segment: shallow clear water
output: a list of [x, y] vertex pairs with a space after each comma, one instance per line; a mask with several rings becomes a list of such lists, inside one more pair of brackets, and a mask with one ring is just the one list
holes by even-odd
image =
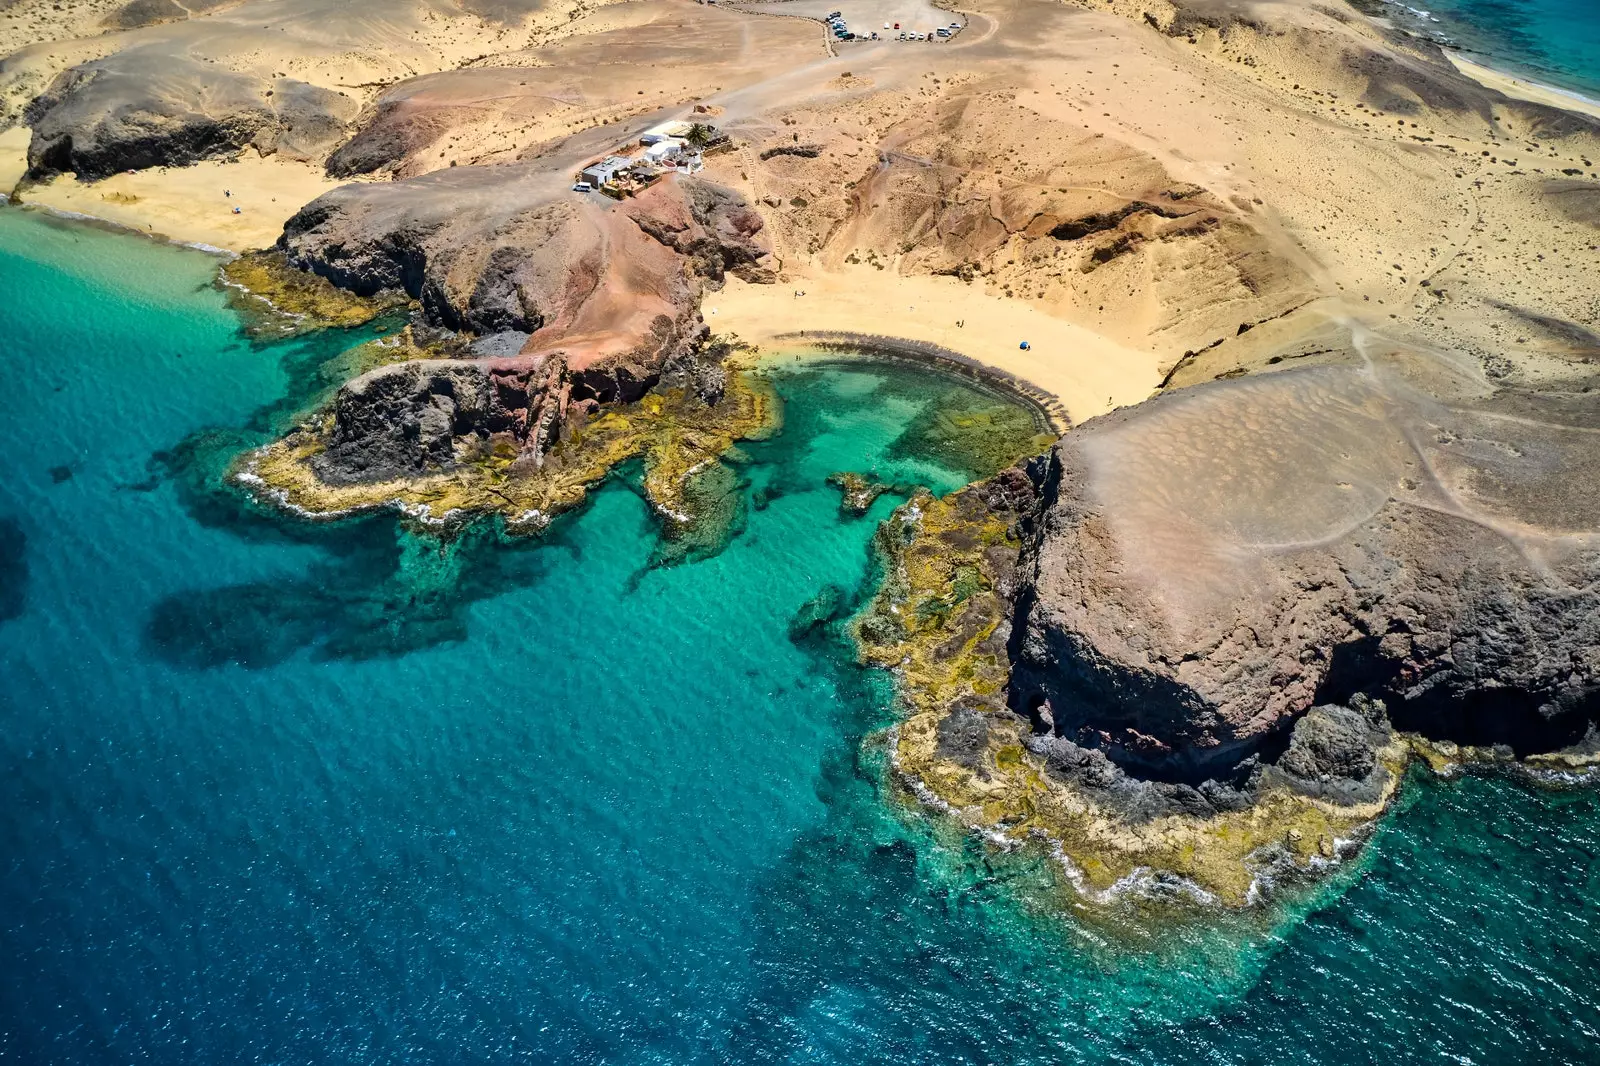
[[209, 281], [215, 263], [197, 254], [0, 211], [0, 458], [0, 940], [0, 1062], [1125, 1063], [1591, 1062], [1600, 1021], [1600, 806], [1589, 791], [1532, 793], [1498, 780], [1417, 786], [1348, 887], [1279, 915], [1148, 928], [1060, 913], [1039, 867], [942, 838], [884, 794], [872, 732], [889, 720], [890, 695], [824, 632], [790, 638], [794, 614], [830, 585], [856, 596], [868, 574], [867, 541], [892, 498], [863, 520], [843, 520], [826, 474], [851, 468], [948, 490], [964, 479], [961, 456], [922, 452], [930, 410], [979, 406], [973, 394], [926, 372], [866, 365], [813, 367], [778, 376], [787, 416], [782, 434], [743, 449], [744, 526], [719, 555], [671, 568], [649, 569], [658, 541], [645, 505], [620, 476], [537, 545], [469, 535], [444, 553], [383, 518], [310, 528], [255, 514], [206, 485], [226, 455], [265, 434], [347, 336], [252, 348]]
[[1388, 0], [1400, 24], [1445, 39], [1454, 46], [1477, 52], [1489, 65], [1600, 99], [1600, 5], [1591, 0]]

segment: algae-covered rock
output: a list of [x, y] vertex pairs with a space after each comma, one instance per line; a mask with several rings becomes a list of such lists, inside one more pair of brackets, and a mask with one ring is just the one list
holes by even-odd
[[718, 528], [727, 493], [708, 490], [705, 476], [736, 441], [760, 436], [776, 423], [777, 399], [768, 382], [742, 370], [731, 373], [725, 393], [713, 404], [687, 389], [657, 386], [635, 403], [603, 406], [575, 399], [560, 361], [416, 361], [380, 368], [343, 388], [331, 407], [282, 440], [244, 458], [234, 477], [265, 499], [310, 517], [331, 518], [379, 507], [396, 507], [424, 525], [450, 524], [473, 515], [499, 513], [513, 532], [538, 532], [555, 515], [582, 502], [589, 487], [627, 459], [644, 459], [644, 490], [670, 539], [692, 541], [699, 530]]
[[284, 334], [316, 328], [348, 328], [365, 325], [381, 315], [404, 306], [408, 299], [398, 291], [363, 297], [337, 287], [323, 277], [292, 267], [280, 251], [271, 250], [240, 255], [223, 266], [218, 279], [245, 317], [252, 333]]
[[857, 472], [836, 472], [826, 478], [827, 483], [841, 489], [840, 509], [843, 514], [854, 517], [864, 516], [876, 500], [887, 492], [902, 493], [912, 491], [903, 486], [881, 483]]
[[1193, 784], [1134, 777], [1099, 751], [1058, 735], [1007, 703], [1020, 548], [1033, 529], [1043, 466], [1036, 463], [1031, 476], [1016, 468], [942, 499], [921, 491], [881, 526], [875, 542], [884, 574], [878, 593], [852, 626], [862, 659], [895, 672], [905, 711], [890, 740], [893, 771], [912, 795], [993, 842], [1046, 847], [1066, 877], [1093, 898], [1110, 899], [1120, 887], [1140, 887], [1164, 898], [1243, 905], [1267, 886], [1315, 876], [1340, 857], [1348, 857], [1393, 796], [1409, 752], [1383, 716], [1381, 704], [1322, 708], [1289, 744], [1293, 755], [1281, 769], [1254, 761], [1229, 776]]

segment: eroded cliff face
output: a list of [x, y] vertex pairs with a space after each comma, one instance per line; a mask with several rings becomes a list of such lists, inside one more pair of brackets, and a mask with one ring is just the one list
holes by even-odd
[[215, 68], [188, 57], [175, 57], [160, 47], [133, 48], [62, 72], [28, 108], [24, 118], [34, 131], [28, 154], [30, 176], [37, 179], [68, 171], [85, 180], [99, 179], [123, 170], [183, 165], [253, 147], [265, 155], [279, 153], [297, 160], [320, 159], [344, 137], [347, 123], [355, 117], [360, 105], [346, 95], [289, 77], [267, 78]]
[[1574, 417], [1556, 394], [1488, 392], [1465, 377], [1418, 388], [1434, 358], [1369, 342], [1373, 356], [1363, 365], [1306, 368], [1185, 390], [1083, 426], [1058, 444], [1038, 536], [1029, 546], [1012, 700], [1046, 730], [1105, 751], [1122, 766], [1177, 780], [1201, 781], [1268, 747], [1309, 707], [1362, 694], [1385, 701], [1397, 725], [1460, 742], [1543, 752], [1581, 741], [1600, 708], [1600, 505], [1600, 454], [1591, 417]]
[[397, 289], [417, 299], [434, 324], [480, 334], [527, 333], [526, 354], [560, 350], [574, 371], [603, 368], [614, 375], [613, 387], [622, 398], [635, 399], [662, 360], [700, 334], [698, 300], [704, 285], [719, 285], [728, 271], [755, 282], [772, 280], [762, 218], [735, 193], [707, 182], [672, 175], [624, 203], [566, 194], [564, 175], [531, 166], [462, 168], [393, 184], [344, 186], [320, 197], [291, 218], [279, 243], [290, 263], [362, 296]]

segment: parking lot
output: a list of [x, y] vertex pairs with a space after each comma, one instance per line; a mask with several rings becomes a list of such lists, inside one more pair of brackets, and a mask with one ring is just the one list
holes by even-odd
[[954, 24], [965, 24], [964, 16], [934, 7], [925, 0], [780, 0], [780, 2], [737, 5], [742, 10], [808, 18], [823, 22], [831, 12], [839, 12], [844, 26], [849, 32], [865, 37], [876, 32], [881, 39], [893, 40], [901, 33], [919, 33], [933, 37], [941, 26], [956, 35], [959, 29], [949, 29]]

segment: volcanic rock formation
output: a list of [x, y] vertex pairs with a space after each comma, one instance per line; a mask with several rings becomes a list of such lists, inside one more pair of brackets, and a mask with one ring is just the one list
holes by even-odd
[[123, 170], [189, 163], [253, 146], [265, 155], [280, 151], [292, 159], [319, 159], [343, 138], [346, 124], [359, 110], [355, 102], [342, 94], [291, 78], [267, 79], [215, 68], [186, 57], [176, 57], [157, 47], [126, 51], [64, 71], [28, 108], [24, 118], [34, 131], [28, 157], [31, 177], [40, 178], [61, 172], [73, 172], [83, 179], [98, 179]]
[[1600, 449], [1592, 416], [1572, 406], [1582, 388], [1496, 389], [1458, 362], [1357, 336], [1365, 362], [1297, 369], [1192, 387], [1088, 423], [1065, 436], [1054, 450], [1037, 533], [1024, 550], [1011, 696], [1037, 729], [1101, 751], [1134, 773], [1198, 783], [1278, 745], [1293, 722], [1313, 706], [1364, 696], [1384, 701], [1397, 727], [1467, 744], [1504, 744], [1521, 753], [1552, 750], [1581, 741], [1600, 712]]
[[568, 423], [594, 413], [601, 404], [635, 402], [664, 377], [710, 404], [719, 400], [727, 381], [717, 361], [698, 358], [708, 333], [699, 311], [700, 293], [734, 271], [752, 282], [768, 278], [761, 217], [725, 188], [688, 178], [669, 177], [622, 204], [539, 196], [541, 172], [520, 168], [465, 168], [404, 183], [344, 187], [311, 203], [291, 220], [279, 245], [290, 263], [365, 296], [398, 289], [419, 300], [432, 323], [488, 335], [496, 349], [520, 341], [519, 352], [478, 358], [412, 360], [379, 367], [344, 385], [332, 406], [329, 432], [310, 466], [328, 486], [383, 482], [452, 470], [461, 452], [495, 440], [511, 446], [523, 462], [537, 466]]

